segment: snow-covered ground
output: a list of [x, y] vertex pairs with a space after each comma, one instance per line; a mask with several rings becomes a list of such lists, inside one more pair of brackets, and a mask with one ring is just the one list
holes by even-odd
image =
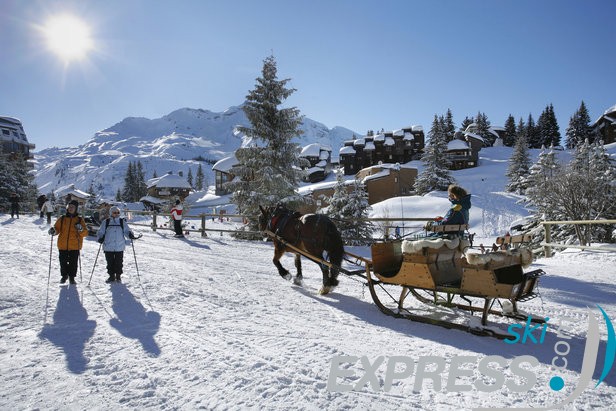
[[[616, 321], [616, 253], [570, 250], [535, 262], [528, 269], [543, 269], [546, 273], [539, 284], [540, 297], [520, 304], [520, 310], [550, 319], [543, 339], [541, 326], [524, 343], [508, 344], [501, 340], [385, 316], [378, 310], [361, 278], [342, 276], [340, 286], [327, 296], [318, 295], [321, 276], [318, 266], [305, 260], [303, 289], [281, 279], [272, 263], [272, 243], [240, 241], [213, 231], [206, 239], [194, 234], [175, 240], [170, 231], [132, 226], [144, 236], [132, 247], [126, 248], [124, 284], [107, 285], [102, 254], [93, 270], [99, 244], [90, 238], [84, 243], [78, 287], [59, 288], [58, 253], [42, 221], [32, 216], [14, 220], [0, 213], [0, 279], [4, 285], [0, 290], [0, 410], [27, 409], [279, 409], [468, 410], [482, 407], [547, 408], [574, 396], [576, 400], [558, 410], [614, 409], [616, 398], [616, 370], [608, 371], [616, 349], [597, 304]], [[455, 179], [473, 194], [470, 224], [477, 237], [475, 243], [491, 244], [496, 235], [502, 235], [514, 221], [528, 215], [516, 196], [505, 192], [505, 172], [511, 148], [482, 149], [480, 167], [453, 172]], [[443, 192], [425, 196], [391, 199], [373, 206], [372, 217], [432, 217], [445, 212], [449, 204]], [[585, 355], [591, 353], [589, 313], [597, 320], [601, 337], [591, 383], [584, 383]], [[539, 363], [522, 365], [529, 378], [521, 379], [514, 363], [532, 355]], [[207, 222], [207, 228], [232, 228], [233, 222]], [[501, 363], [491, 363], [492, 371], [480, 367], [493, 356], [502, 356]], [[406, 223], [402, 234], [418, 231], [418, 223]], [[506, 329], [506, 320], [491, 316], [491, 324]], [[292, 256], [286, 255], [281, 262], [294, 273]], [[549, 385], [560, 376], [565, 387], [557, 391]], [[441, 362], [434, 380], [425, 375]], [[352, 249], [369, 257], [369, 250]], [[607, 148], [614, 157], [616, 143]], [[485, 392], [484, 380], [494, 391]], [[551, 369], [552, 362], [565, 370]], [[414, 305], [421, 313], [427, 306]], [[461, 319], [475, 322], [463, 313]]]
[[[547, 274], [540, 282], [540, 298], [519, 304], [522, 310], [550, 318], [543, 343], [508, 344], [501, 340], [382, 315], [358, 277], [341, 276], [341, 284], [331, 295], [318, 295], [321, 275], [317, 264], [304, 262], [305, 287], [297, 287], [279, 277], [271, 261], [273, 253], [271, 243], [239, 241], [226, 236], [173, 238], [170, 231], [152, 231], [144, 227], [133, 227], [144, 236], [126, 249], [124, 284], [107, 285], [102, 254], [98, 259], [90, 287], [86, 286], [100, 245], [90, 237], [83, 246], [79, 286], [59, 288], [58, 254], [41, 219], [26, 216], [15, 220], [0, 214], [0, 279], [4, 285], [0, 290], [0, 409], [298, 409], [451, 410], [491, 407], [535, 408], [549, 407], [569, 397], [580, 383], [584, 351], [589, 327], [589, 311], [599, 321], [601, 336], [593, 380], [566, 409], [613, 409], [616, 398], [616, 374], [613, 370], [594, 388], [614, 347], [607, 344], [606, 324], [596, 305], [600, 305], [612, 319], [616, 319], [616, 253], [570, 251], [536, 261], [529, 269], [542, 268]], [[488, 356], [501, 356], [507, 361], [490, 367], [504, 372], [504, 383], [523, 384], [511, 364], [525, 354], [538, 358], [537, 366], [524, 365], [537, 380], [521, 392], [515, 392], [515, 386], [504, 385], [493, 392], [480, 391], [475, 384], [482, 379], [477, 364]], [[417, 365], [433, 357], [444, 357], [446, 365], [436, 380], [426, 379], [416, 388], [416, 372], [385, 385], [395, 372], [404, 372], [395, 361]], [[462, 360], [468, 375], [449, 380], [453, 362]], [[548, 385], [554, 376], [561, 376], [566, 386], [558, 392]], [[567, 361], [566, 369], [558, 372], [549, 367], [556, 356], [558, 366]], [[291, 255], [281, 261], [294, 272]], [[556, 330], [560, 322], [567, 329], [560, 336]], [[352, 391], [338, 392], [346, 386], [357, 387]], [[533, 332], [538, 341], [541, 329]], [[468, 388], [464, 391], [447, 383]], [[51, 278], [48, 286], [51, 253]]]

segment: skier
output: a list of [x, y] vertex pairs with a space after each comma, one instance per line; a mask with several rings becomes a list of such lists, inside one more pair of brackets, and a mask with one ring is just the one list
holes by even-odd
[[70, 279], [70, 284], [76, 284], [75, 277], [77, 273], [79, 255], [83, 244], [83, 238], [87, 236], [87, 232], [84, 219], [78, 213], [78, 202], [72, 199], [67, 206], [67, 210], [66, 214], [57, 219], [53, 227], [47, 232], [51, 235], [58, 235], [57, 245], [59, 250], [59, 254], [61, 277], [60, 284], [66, 283], [67, 279]]
[[51, 217], [54, 210], [53, 202], [45, 197], [45, 201], [42, 205], [40, 210], [41, 216], [46, 215], [47, 219], [47, 225], [51, 225]]
[[43, 205], [47, 200], [47, 199], [46, 195], [43, 194], [37, 197], [37, 204], [40, 211], [40, 218], [42, 218], [44, 217], [44, 213], [41, 208], [43, 207]]
[[107, 263], [107, 270], [109, 277], [105, 283], [121, 282], [121, 276], [123, 272], [123, 257], [125, 246], [125, 238], [131, 239], [136, 239], [128, 224], [124, 219], [120, 217], [120, 210], [116, 205], [110, 208], [111, 216], [102, 222], [97, 234], [98, 242], [102, 243]]
[[17, 194], [18, 193], [13, 192], [10, 196], [9, 201], [10, 199], [11, 213], [11, 218], [14, 218], [16, 214], [16, 218], [19, 219], [19, 198]]
[[174, 224], [175, 237], [180, 238], [184, 237], [182, 229], [182, 219], [183, 207], [179, 199], [175, 201], [175, 206], [170, 210], [171, 214]]

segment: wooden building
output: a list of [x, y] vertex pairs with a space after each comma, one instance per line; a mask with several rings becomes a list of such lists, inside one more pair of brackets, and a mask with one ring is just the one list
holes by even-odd
[[592, 125], [593, 129], [599, 138], [604, 144], [608, 144], [616, 142], [616, 104], [605, 111], [603, 115], [596, 120]]

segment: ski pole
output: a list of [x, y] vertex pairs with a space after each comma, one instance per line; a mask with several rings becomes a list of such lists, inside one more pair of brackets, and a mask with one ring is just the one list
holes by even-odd
[[81, 265], [81, 254], [79, 249], [78, 259], [79, 267], [80, 278], [80, 282], [83, 282], [82, 272]]
[[141, 282], [138, 267], [135, 251], [133, 239], [131, 237], [131, 245], [133, 250], [133, 254], [135, 262], [136, 270], [139, 281], [140, 282]]
[[101, 243], [98, 250], [94, 263], [92, 270], [91, 275], [88, 282], [87, 286], [89, 286], [91, 282], [96, 265], [100, 251], [102, 247], [102, 243]]
[[53, 240], [54, 235], [51, 236], [50, 247], [50, 252], [49, 267], [48, 280], [46, 290], [46, 300], [45, 307], [44, 324], [46, 324], [47, 315], [49, 303], [49, 290], [51, 271], [52, 260]]

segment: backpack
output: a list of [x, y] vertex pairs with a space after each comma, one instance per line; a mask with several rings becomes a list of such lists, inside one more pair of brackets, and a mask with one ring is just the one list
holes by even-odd
[[[107, 218], [105, 221], [105, 229], [107, 230], [109, 226], [110, 222], [110, 218]], [[120, 226], [123, 232], [124, 224], [124, 219], [122, 218], [119, 219], [120, 225]]]

